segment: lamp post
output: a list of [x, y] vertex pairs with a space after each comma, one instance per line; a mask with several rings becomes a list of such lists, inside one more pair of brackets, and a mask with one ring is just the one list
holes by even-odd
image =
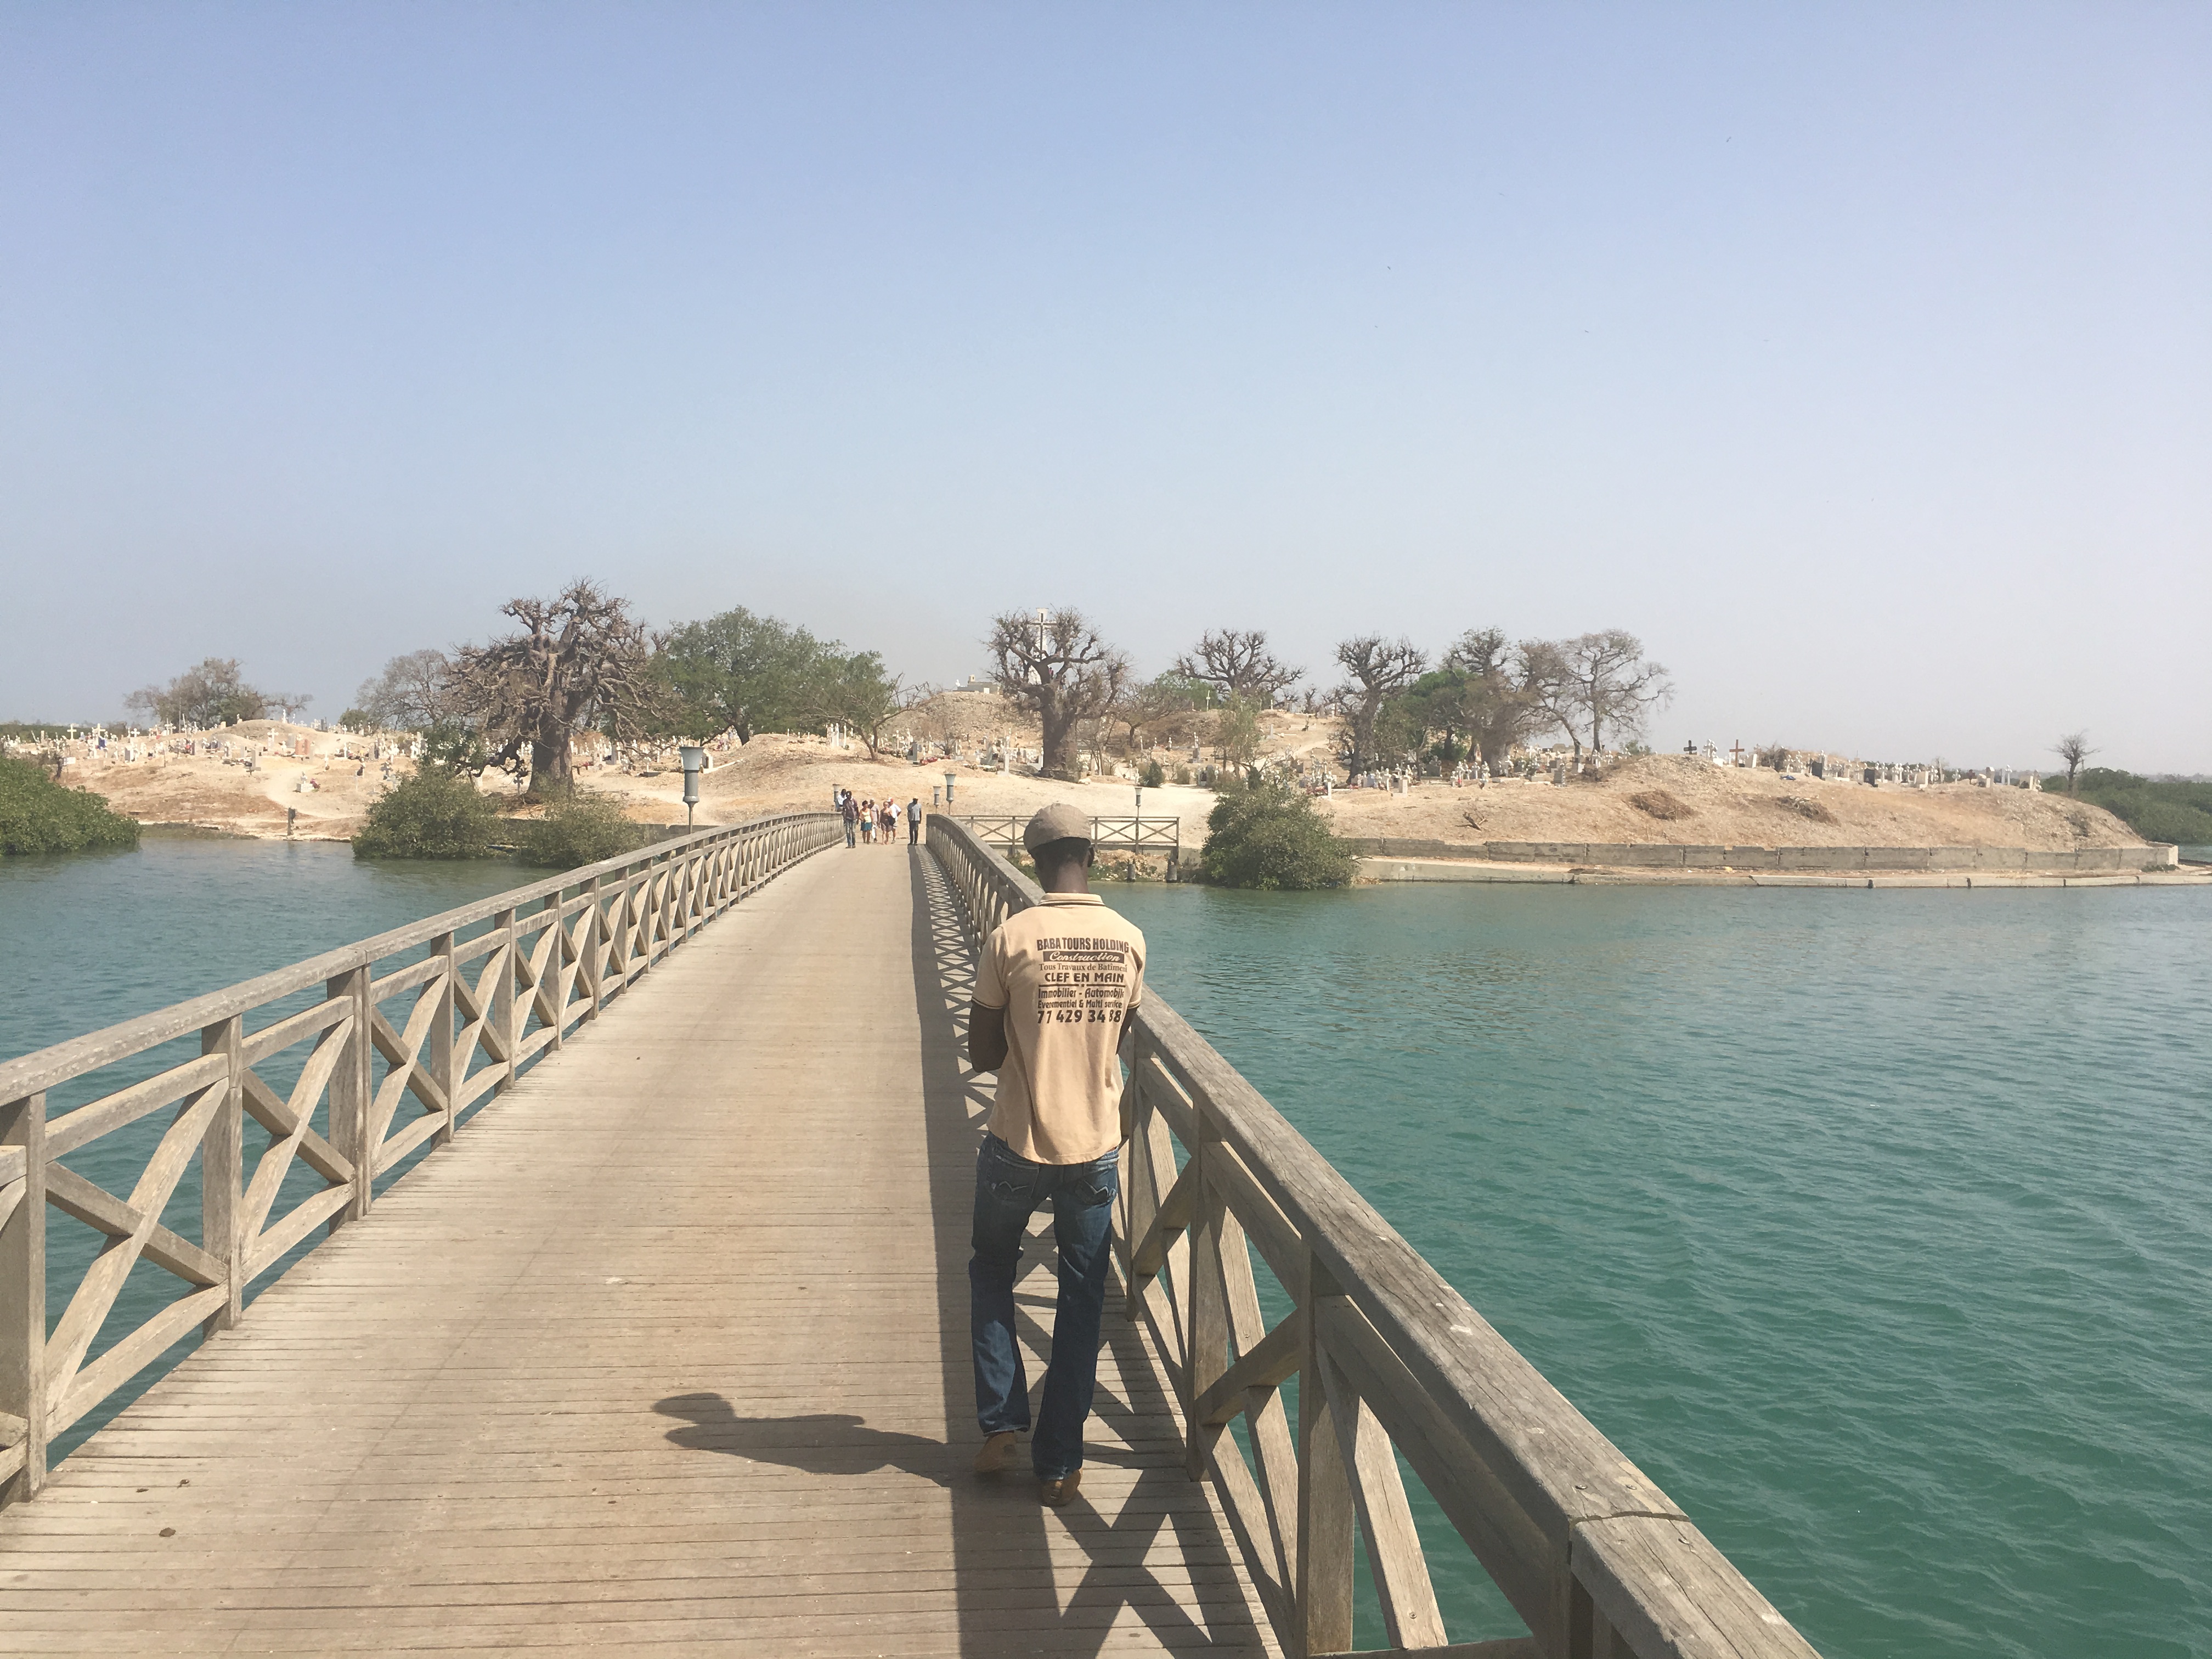
[[687, 745], [679, 746], [684, 775], [684, 799], [687, 811], [687, 829], [692, 825], [694, 810], [699, 799], [699, 777], [706, 761], [706, 753], [702, 746]]
[[949, 811], [952, 805], [954, 799], [954, 788], [957, 775], [954, 771], [948, 770], [945, 773], [944, 796], [945, 808]]

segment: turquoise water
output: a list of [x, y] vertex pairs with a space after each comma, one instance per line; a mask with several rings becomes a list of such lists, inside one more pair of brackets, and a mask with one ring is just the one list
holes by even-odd
[[[1432, 886], [1285, 896], [1113, 885], [1107, 898], [1148, 931], [1152, 980], [1507, 1337], [1662, 1486], [1832, 1659], [1912, 1655], [2185, 1656], [2212, 1650], [2212, 890], [1844, 891]], [[1517, 1628], [1434, 1515], [1425, 1529], [1455, 1640]]]
[[[15, 1056], [208, 992], [539, 878], [510, 861], [356, 863], [346, 845], [149, 837], [136, 852], [0, 859], [0, 1060]], [[71, 1169], [119, 1196], [127, 1197], [172, 1115], [165, 1110], [93, 1144], [66, 1160]], [[101, 1240], [94, 1231], [49, 1209], [49, 1322], [57, 1322]], [[90, 1355], [92, 1358], [170, 1301], [181, 1286], [162, 1270], [142, 1261], [135, 1268]], [[52, 1094], [52, 1115], [199, 1053], [197, 1039], [184, 1039]], [[54, 1443], [53, 1454], [63, 1456], [137, 1395], [198, 1340], [189, 1337]], [[165, 1225], [199, 1243], [199, 1166], [196, 1158], [162, 1213]], [[320, 1188], [320, 1179], [299, 1165], [283, 1187], [277, 1212]], [[273, 1086], [288, 1091], [305, 1048], [256, 1068]], [[249, 1170], [269, 1138], [250, 1123], [246, 1141]], [[279, 1006], [286, 1013], [319, 999], [311, 991]], [[254, 1285], [265, 1289], [292, 1257]]]

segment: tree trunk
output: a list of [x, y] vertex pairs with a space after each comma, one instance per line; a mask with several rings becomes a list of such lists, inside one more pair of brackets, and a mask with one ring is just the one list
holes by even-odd
[[1075, 764], [1075, 720], [1066, 709], [1056, 691], [1048, 689], [1040, 699], [1039, 716], [1042, 732], [1042, 772], [1049, 777], [1073, 781], [1079, 775]]
[[532, 741], [530, 773], [526, 792], [543, 799], [567, 793], [572, 783], [570, 738], [565, 728], [556, 736], [542, 732]]

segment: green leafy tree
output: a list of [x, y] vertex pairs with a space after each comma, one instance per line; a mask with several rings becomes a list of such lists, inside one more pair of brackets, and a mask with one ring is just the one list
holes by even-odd
[[885, 673], [880, 655], [872, 650], [835, 658], [817, 670], [811, 693], [817, 724], [835, 719], [863, 741], [872, 757], [879, 755], [896, 717], [910, 705], [897, 680]]
[[1262, 781], [1246, 785], [1225, 784], [1208, 818], [1209, 836], [1200, 861], [1206, 881], [1224, 886], [1262, 890], [1302, 890], [1348, 884], [1355, 867], [1350, 851], [1315, 810], [1310, 798], [1301, 790], [1279, 781]]
[[[154, 725], [214, 728], [268, 717], [276, 699], [244, 682], [239, 659], [208, 658], [162, 685], [148, 685], [125, 697], [125, 707], [144, 715]], [[295, 707], [304, 699], [290, 699]]]
[[356, 860], [408, 859], [459, 860], [490, 856], [500, 823], [494, 804], [478, 791], [473, 776], [454, 769], [425, 763], [377, 799], [351, 844]]
[[105, 798], [85, 790], [66, 787], [48, 775], [44, 767], [15, 757], [0, 757], [0, 854], [15, 855], [32, 854], [128, 848], [137, 845], [141, 828], [136, 821], [107, 807]]
[[1262, 731], [1259, 717], [1262, 705], [1256, 694], [1232, 693], [1216, 723], [1215, 742], [1223, 762], [1237, 768], [1249, 768], [1257, 759]]
[[663, 641], [654, 664], [672, 696], [663, 722], [668, 734], [703, 739], [731, 730], [745, 744], [758, 732], [817, 730], [837, 714], [826, 711], [853, 660], [837, 642], [820, 641], [805, 629], [737, 607], [711, 617], [679, 625]]
[[599, 862], [635, 849], [646, 840], [647, 829], [628, 817], [620, 803], [613, 797], [587, 790], [576, 790], [550, 805], [543, 819], [529, 826], [520, 854], [525, 863], [548, 868], [574, 868]]

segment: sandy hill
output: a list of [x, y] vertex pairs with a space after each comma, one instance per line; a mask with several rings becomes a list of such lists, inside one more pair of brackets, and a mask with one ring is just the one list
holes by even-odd
[[1599, 781], [1502, 783], [1481, 789], [1425, 783], [1402, 798], [1382, 791], [1338, 790], [1328, 806], [1338, 831], [1346, 836], [1432, 839], [1468, 843], [1494, 840], [1763, 846], [1984, 846], [2050, 850], [2142, 845], [2142, 838], [2107, 811], [2059, 794], [1958, 783], [1922, 788], [1784, 777], [1771, 770], [1719, 768], [1693, 757], [1654, 756], [1625, 763]]
[[[2106, 811], [2057, 794], [1962, 784], [1917, 788], [1785, 777], [1771, 771], [1727, 769], [1674, 755], [1622, 763], [1601, 781], [1497, 783], [1484, 790], [1424, 781], [1406, 795], [1340, 788], [1321, 806], [1346, 836], [1476, 843], [1493, 840], [1750, 845], [1989, 846], [2050, 850], [2141, 845], [2141, 838]], [[955, 809], [963, 814], [1027, 814], [1052, 800], [1073, 800], [1097, 816], [1130, 812], [1137, 798], [1128, 781], [1103, 777], [1077, 785], [983, 770], [972, 763], [976, 746], [1005, 738], [1033, 750], [1038, 734], [988, 693], [950, 693], [933, 701], [915, 734], [959, 742], [964, 758], [917, 765], [811, 736], [765, 735], [715, 753], [696, 819], [701, 823], [732, 823], [775, 811], [826, 809], [838, 785], [867, 799], [930, 799], [953, 772]], [[189, 823], [235, 833], [283, 836], [291, 811], [295, 835], [315, 839], [349, 838], [386, 784], [382, 764], [333, 756], [337, 736], [293, 728], [265, 733], [285, 749], [307, 736], [315, 755], [260, 754], [254, 769], [209, 755], [86, 762], [68, 769], [68, 781], [106, 795], [117, 808], [146, 822]], [[647, 774], [593, 767], [579, 772], [583, 786], [619, 796], [635, 818], [659, 824], [683, 822], [682, 775], [673, 766]], [[1334, 723], [1293, 714], [1269, 714], [1264, 752], [1314, 759], [1334, 751]], [[1178, 816], [1184, 846], [1200, 844], [1213, 796], [1203, 788], [1170, 786], [1143, 792], [1146, 816]], [[511, 798], [514, 782], [495, 773], [483, 781], [486, 793]], [[1170, 766], [1190, 762], [1187, 748], [1161, 755]], [[240, 748], [259, 731], [235, 732]]]

